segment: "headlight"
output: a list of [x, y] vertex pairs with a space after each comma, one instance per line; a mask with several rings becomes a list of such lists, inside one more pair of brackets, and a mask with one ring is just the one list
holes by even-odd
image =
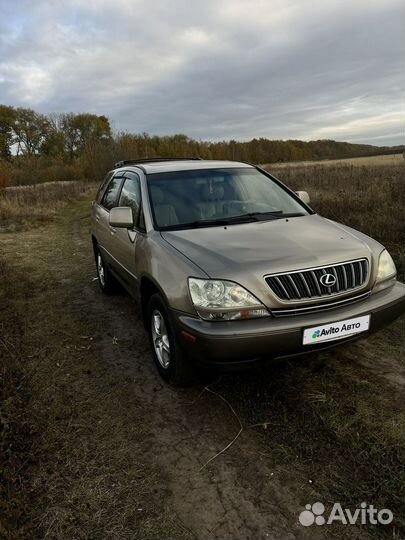
[[191, 298], [198, 314], [202, 319], [209, 320], [230, 320], [255, 318], [269, 316], [269, 312], [261, 302], [244, 288], [237, 284], [229, 281], [205, 279], [189, 278], [188, 282]]
[[380, 255], [379, 260], [376, 280], [375, 285], [375, 289], [380, 290], [390, 286], [395, 282], [397, 272], [396, 269], [395, 264], [389, 252], [385, 249]]

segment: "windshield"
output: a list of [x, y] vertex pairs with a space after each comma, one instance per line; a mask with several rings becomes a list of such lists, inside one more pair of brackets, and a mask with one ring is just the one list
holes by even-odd
[[281, 218], [307, 215], [308, 211], [284, 189], [271, 179], [254, 168], [211, 169], [151, 174], [147, 176], [153, 217], [157, 228], [163, 230], [211, 226]]

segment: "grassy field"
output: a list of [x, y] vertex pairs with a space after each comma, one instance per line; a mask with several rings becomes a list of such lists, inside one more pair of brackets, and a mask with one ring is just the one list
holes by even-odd
[[0, 191], [0, 232], [21, 230], [36, 226], [48, 221], [56, 216], [57, 212], [69, 202], [76, 199], [82, 195], [92, 196], [96, 188], [96, 185], [83, 182], [50, 182], [42, 184], [7, 188], [3, 191]]
[[295, 190], [307, 190], [311, 198], [311, 205], [321, 215], [348, 225], [369, 235], [376, 239], [389, 249], [396, 262], [402, 281], [404, 277], [405, 263], [404, 255], [405, 249], [405, 162], [393, 160], [392, 164], [387, 164], [385, 158], [392, 158], [396, 156], [380, 156], [381, 164], [377, 165], [376, 158], [357, 158], [361, 163], [370, 159], [370, 165], [349, 165], [343, 160], [335, 165], [325, 161], [315, 165], [302, 167], [291, 164], [287, 167], [267, 166], [264, 167]]
[[[165, 487], [161, 482], [161, 472], [148, 458], [148, 421], [131, 388], [132, 378], [101, 362], [98, 336], [103, 314], [86, 313], [86, 305], [82, 300], [84, 288], [93, 286], [93, 262], [88, 241], [90, 199], [82, 195], [75, 203], [60, 203], [59, 213], [54, 217], [54, 207], [49, 210], [53, 220], [32, 229], [0, 235], [0, 302], [2, 309], [0, 324], [0, 355], [2, 362], [0, 393], [0, 416], [3, 428], [0, 437], [0, 537], [8, 540], [33, 538], [68, 539], [160, 538], [160, 534], [182, 539], [186, 537], [184, 530], [164, 506]], [[106, 339], [110, 345], [115, 340], [106, 329]]]
[[[31, 538], [116, 540], [174, 538], [287, 538], [401, 538], [405, 533], [403, 502], [405, 495], [405, 447], [403, 320], [366, 340], [297, 360], [267, 364], [255, 371], [218, 376], [203, 375], [190, 389], [174, 390], [161, 383], [153, 368], [147, 340], [136, 309], [125, 294], [103, 299], [97, 288], [89, 238], [90, 193], [85, 185], [67, 193], [66, 186], [58, 194], [52, 189], [41, 192], [40, 203], [35, 190], [23, 202], [13, 194], [0, 195], [0, 209], [9, 208], [0, 215], [0, 295], [1, 419], [3, 427], [0, 436], [0, 537], [10, 540]], [[390, 249], [395, 260], [403, 270], [404, 190], [403, 166], [389, 165], [269, 168], [294, 189], [308, 189], [316, 211], [373, 235]], [[304, 530], [296, 520], [305, 504], [317, 500], [329, 504], [336, 501], [349, 508], [357, 508], [362, 501], [394, 511], [395, 523], [386, 527], [332, 527]], [[234, 438], [240, 426], [222, 397], [231, 405], [245, 429], [231, 448], [200, 472], [201, 466]], [[30, 203], [34, 206], [38, 219], [30, 220]], [[202, 391], [205, 385], [217, 394]]]
[[404, 158], [403, 154], [391, 154], [387, 155], [368, 156], [355, 158], [327, 159], [319, 161], [310, 161], [312, 160], [280, 163], [266, 164], [263, 166], [270, 168], [308, 167], [343, 166], [347, 166], [345, 165], [360, 167], [366, 167], [375, 166], [380, 167], [396, 165], [404, 165]]

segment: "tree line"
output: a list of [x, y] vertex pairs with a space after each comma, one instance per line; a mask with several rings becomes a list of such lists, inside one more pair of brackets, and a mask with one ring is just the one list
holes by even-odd
[[67, 113], [43, 115], [33, 110], [25, 108], [16, 108], [0, 105], [0, 159], [9, 161], [22, 155], [31, 156], [35, 155], [54, 157], [59, 156], [71, 160], [79, 156], [83, 153], [86, 143], [91, 140], [108, 140], [112, 137], [110, 124], [107, 117], [90, 114], [79, 114]]
[[151, 157], [195, 157], [245, 161], [255, 163], [273, 163], [300, 160], [312, 160], [361, 156], [385, 153], [403, 152], [404, 147], [381, 147], [328, 140], [321, 140], [305, 142], [298, 140], [272, 140], [265, 138], [257, 138], [244, 142], [234, 140], [213, 142], [197, 140], [182, 134], [167, 136], [152, 136], [146, 133], [136, 134], [121, 132], [113, 133], [107, 116], [87, 113], [56, 113], [45, 115], [28, 108], [0, 105], [0, 172], [9, 184], [23, 184], [47, 181], [75, 179], [97, 180], [120, 159]]

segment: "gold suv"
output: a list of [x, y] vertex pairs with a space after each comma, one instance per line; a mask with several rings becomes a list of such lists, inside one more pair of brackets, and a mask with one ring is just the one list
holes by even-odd
[[139, 302], [157, 368], [164, 378], [176, 384], [184, 382], [194, 361], [232, 370], [250, 364], [261, 358], [292, 356], [344, 343], [368, 334], [393, 320], [405, 311], [405, 286], [397, 281], [395, 264], [386, 249], [376, 241], [359, 232], [318, 215], [308, 206], [309, 198], [306, 192], [294, 192], [266, 171], [246, 163], [192, 159], [149, 159], [118, 162], [102, 183], [92, 207], [92, 238], [100, 287], [104, 293], [112, 293], [119, 281]]

